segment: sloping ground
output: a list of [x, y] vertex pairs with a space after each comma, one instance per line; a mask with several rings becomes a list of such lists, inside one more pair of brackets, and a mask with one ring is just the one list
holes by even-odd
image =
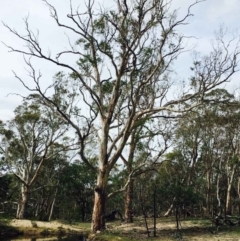
[[60, 223], [62, 222], [55, 221], [47, 222], [39, 221], [23, 220], [13, 219], [10, 223], [11, 226], [21, 228], [39, 228], [55, 230], [58, 229], [63, 229], [76, 231], [80, 231], [84, 230], [82, 228], [71, 225]]
[[23, 232], [24, 236], [32, 236], [45, 235], [43, 236], [50, 235], [57, 235], [61, 234], [62, 235], [66, 234], [85, 233], [90, 230], [89, 229], [89, 228], [82, 226], [83, 227], [73, 225], [65, 224], [57, 221], [47, 222], [38, 221], [24, 220], [13, 219], [9, 224], [11, 226]]

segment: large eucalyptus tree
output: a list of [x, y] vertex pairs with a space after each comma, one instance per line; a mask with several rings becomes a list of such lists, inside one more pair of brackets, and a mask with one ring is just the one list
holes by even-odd
[[[152, 118], [173, 115], [178, 112], [183, 113], [199, 105], [200, 101], [194, 102], [189, 106], [180, 105], [196, 96], [201, 96], [200, 100], [204, 98], [205, 93], [228, 80], [236, 70], [238, 51], [237, 47], [230, 52], [221, 35], [209, 55], [195, 62], [192, 83], [195, 88], [191, 88], [191, 84], [187, 81], [183, 91], [173, 96], [173, 83], [170, 77], [172, 70], [172, 64], [185, 49], [185, 39], [188, 37], [177, 30], [189, 21], [192, 7], [200, 1], [193, 3], [186, 11], [186, 15], [181, 18], [177, 18], [177, 10], [172, 10], [171, 1], [163, 0], [135, 0], [131, 1], [121, 0], [113, 1], [110, 7], [104, 5], [100, 6], [93, 0], [87, 0], [85, 5], [75, 11], [70, 3], [70, 12], [67, 16], [71, 23], [66, 25], [61, 19], [55, 7], [48, 2], [44, 1], [48, 6], [52, 17], [56, 22], [57, 26], [73, 33], [76, 37], [76, 44], [70, 44], [70, 48], [61, 52], [54, 57], [43, 49], [37, 37], [29, 27], [28, 20], [25, 21], [26, 27], [26, 34], [21, 34], [9, 26], [5, 25], [14, 35], [26, 43], [25, 48], [20, 49], [7, 45], [10, 51], [19, 53], [47, 61], [64, 68], [68, 73], [59, 72], [50, 87], [55, 93], [53, 97], [41, 88], [40, 81], [41, 75], [37, 74], [31, 62], [26, 59], [36, 88], [29, 88], [21, 76], [15, 75], [28, 89], [41, 95], [41, 101], [70, 125], [77, 132], [80, 158], [97, 174], [97, 184], [95, 188], [95, 195], [92, 220], [92, 231], [105, 229], [104, 215], [107, 195], [106, 190], [109, 174], [112, 169], [119, 159], [132, 132], [142, 123]], [[66, 60], [65, 55], [79, 58], [76, 65], [72, 65]], [[90, 161], [94, 155], [98, 157], [97, 168]], [[95, 148], [91, 149], [92, 143], [95, 143]]]

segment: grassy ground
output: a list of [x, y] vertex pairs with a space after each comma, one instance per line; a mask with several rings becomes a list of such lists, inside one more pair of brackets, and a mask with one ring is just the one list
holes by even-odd
[[235, 241], [240, 240], [240, 227], [232, 227], [230, 228], [226, 226], [220, 227], [218, 231], [211, 225], [211, 221], [207, 219], [193, 219], [185, 220], [180, 222], [180, 230], [177, 232], [175, 223], [173, 219], [169, 218], [158, 218], [157, 221], [157, 237], [153, 237], [153, 224], [151, 219], [148, 219], [148, 223], [150, 232], [150, 238], [148, 238], [145, 225], [143, 220], [139, 219], [135, 220], [134, 224], [121, 224], [118, 222], [112, 223], [108, 223], [106, 231], [97, 235], [101, 239], [110, 241], [138, 241], [142, 240], [167, 241], [173, 240], [196, 241], [211, 241], [222, 240]]
[[[119, 221], [111, 222], [107, 222], [107, 227], [106, 231], [93, 235], [88, 236], [93, 240], [110, 241], [139, 241], [143, 240], [166, 241], [178, 240], [187, 241], [222, 241], [226, 240], [231, 241], [240, 241], [240, 227], [220, 227], [218, 233], [215, 227], [211, 227], [211, 223], [210, 220], [204, 219], [190, 219], [182, 221], [181, 220], [179, 233], [176, 230], [176, 226], [174, 220], [170, 218], [161, 218], [157, 219], [157, 237], [153, 237], [153, 226], [152, 219], [148, 219], [148, 222], [150, 234], [150, 238], [148, 238], [144, 221], [142, 218], [135, 219], [133, 224], [126, 224]], [[0, 219], [0, 231], [4, 226], [5, 234], [16, 234], [23, 233], [25, 237], [34, 237], [54, 235], [61, 235], [63, 236], [70, 233], [84, 233], [86, 234], [90, 232], [90, 223], [73, 223], [69, 224], [65, 222], [56, 221], [50, 222], [44, 222], [25, 220], [6, 220]]]

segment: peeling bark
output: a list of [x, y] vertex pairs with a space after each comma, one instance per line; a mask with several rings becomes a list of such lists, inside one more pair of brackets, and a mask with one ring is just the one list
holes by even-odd
[[105, 220], [104, 216], [105, 216], [106, 197], [107, 197], [106, 193], [106, 189], [108, 176], [108, 172], [106, 170], [98, 172], [97, 185], [95, 188], [94, 197], [94, 203], [92, 219], [92, 226], [91, 228], [94, 233], [105, 229]]
[[28, 187], [26, 185], [22, 184], [21, 191], [21, 200], [18, 204], [18, 207], [16, 217], [18, 219], [25, 219], [26, 217], [26, 209], [28, 198]]
[[125, 222], [128, 223], [133, 223], [133, 217], [132, 204], [133, 188], [133, 180], [131, 179], [127, 188], [125, 198]]

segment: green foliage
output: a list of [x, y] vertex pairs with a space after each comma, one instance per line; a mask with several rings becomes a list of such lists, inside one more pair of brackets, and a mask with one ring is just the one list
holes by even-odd
[[239, 158], [238, 154], [236, 155], [232, 155], [234, 156], [230, 157], [229, 163], [230, 165], [234, 165], [239, 164]]
[[[71, 164], [66, 164], [59, 174], [59, 186], [60, 188], [58, 194], [58, 201], [56, 204], [59, 210], [59, 218], [70, 220], [76, 220], [74, 221], [80, 220], [84, 221], [89, 218], [91, 212], [91, 208], [93, 203], [93, 191], [95, 184], [96, 178], [94, 173], [83, 163], [75, 162]], [[63, 213], [66, 209], [68, 210], [67, 215]], [[76, 211], [76, 207], [74, 210], [74, 206], [76, 206], [78, 211]]]

